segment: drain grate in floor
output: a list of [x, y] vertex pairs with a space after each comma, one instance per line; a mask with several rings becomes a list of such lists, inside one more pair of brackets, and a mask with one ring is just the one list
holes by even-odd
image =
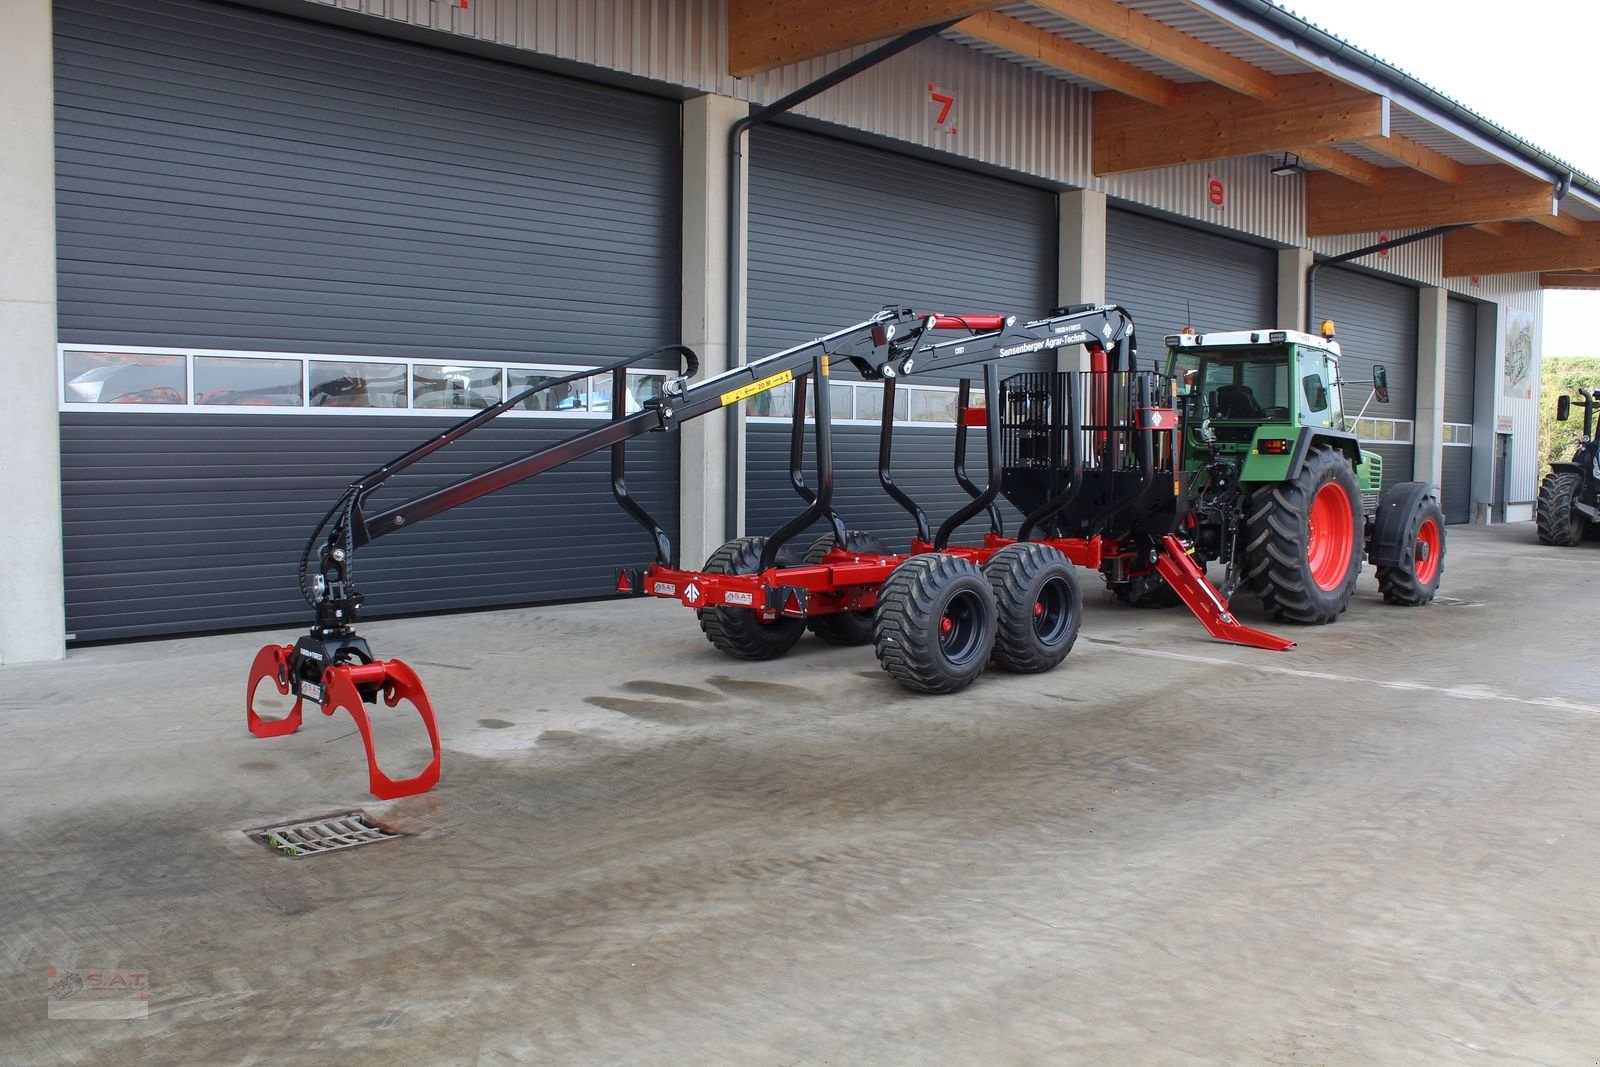
[[375, 823], [364, 812], [351, 812], [311, 820], [245, 831], [247, 835], [278, 854], [296, 857], [319, 854], [403, 837], [408, 835], [387, 831]]

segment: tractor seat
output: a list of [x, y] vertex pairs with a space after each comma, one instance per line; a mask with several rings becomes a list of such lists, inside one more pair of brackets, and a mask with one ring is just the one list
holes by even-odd
[[1218, 418], [1229, 420], [1243, 420], [1260, 419], [1264, 417], [1264, 411], [1257, 402], [1251, 389], [1243, 385], [1225, 385], [1217, 388], [1212, 395], [1212, 406]]

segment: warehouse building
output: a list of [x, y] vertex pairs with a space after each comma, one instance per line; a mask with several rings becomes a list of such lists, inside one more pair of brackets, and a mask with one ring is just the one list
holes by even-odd
[[[0, 251], [0, 319], [11, 366], [3, 479], [7, 601], [0, 609], [0, 663], [58, 657], [67, 643], [303, 622], [293, 569], [308, 532], [345, 484], [462, 415], [528, 383], [681, 340], [713, 370], [861, 321], [883, 305], [1032, 316], [1058, 305], [1112, 300], [1132, 310], [1150, 361], [1167, 333], [1338, 323], [1347, 409], [1362, 408], [1374, 364], [1387, 366], [1391, 394], [1355, 427], [1393, 479], [1435, 483], [1451, 523], [1527, 520], [1534, 497], [1541, 289], [1600, 285], [1600, 185], [1397, 70], [1260, 0], [1052, 0], [1003, 6], [957, 3], [774, 4], [755, 0], [56, 0], [20, 0], [0, 45], [6, 244]], [[605, 457], [593, 457], [389, 539], [363, 556], [363, 583], [382, 588], [385, 611], [424, 612], [606, 595], [616, 566], [649, 555], [636, 526], [611, 503]], [[735, 532], [770, 530], [793, 512], [783, 391], [635, 447], [629, 482], [696, 563]], [[657, 391], [673, 364], [668, 356], [642, 365], [619, 398], [602, 377], [557, 392], [398, 480], [396, 494], [463, 475], [546, 443]], [[957, 382], [948, 376], [912, 380], [896, 396], [898, 479], [937, 513], [964, 497], [948, 476]], [[845, 437], [838, 505], [849, 521], [903, 545], [910, 531], [873, 481], [880, 388], [840, 378], [830, 394]], [[777, 114], [762, 109], [857, 59], [859, 72]], [[880, 43], [920, 29], [924, 37], [887, 56]], [[1006, 369], [1054, 367], [1045, 354]]]

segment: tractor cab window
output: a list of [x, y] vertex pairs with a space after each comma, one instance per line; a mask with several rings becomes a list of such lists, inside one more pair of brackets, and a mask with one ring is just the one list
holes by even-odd
[[1290, 416], [1291, 388], [1287, 355], [1282, 350], [1252, 349], [1247, 351], [1197, 350], [1191, 349], [1180, 353], [1173, 367], [1182, 392], [1197, 397], [1197, 406], [1203, 417], [1226, 422], [1258, 422], [1272, 420], [1287, 420]]

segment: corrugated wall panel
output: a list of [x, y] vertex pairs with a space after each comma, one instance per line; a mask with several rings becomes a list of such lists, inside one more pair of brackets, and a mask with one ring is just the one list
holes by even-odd
[[[59, 313], [65, 343], [593, 363], [678, 338], [679, 118], [673, 102], [307, 22], [199, 0], [63, 0], [57, 5]], [[292, 565], [313, 523], [349, 481], [444, 427], [438, 419], [64, 413], [62, 430], [69, 627], [84, 640], [284, 621], [297, 598]], [[369, 551], [377, 609], [393, 612], [608, 593], [611, 565], [648, 554], [647, 541], [610, 502], [605, 462], [595, 459], [396, 536]], [[553, 423], [522, 421], [455, 445], [428, 463], [433, 485], [555, 439]], [[676, 437], [641, 442], [635, 483], [675, 529]]]
[[[749, 349], [765, 354], [862, 320], [887, 303], [929, 310], [1038, 314], [1048, 309], [1055, 296], [1055, 196], [1048, 192], [791, 129], [765, 127], [754, 137], [750, 183]], [[853, 527], [873, 530], [900, 547], [908, 543], [909, 521], [876, 484], [876, 427], [838, 427], [838, 510]], [[895, 476], [937, 522], [967, 499], [950, 475], [954, 430], [905, 427], [896, 431]], [[800, 508], [787, 482], [787, 426], [751, 422], [748, 435], [749, 490], [746, 529], [768, 534]], [[1001, 366], [1004, 374], [1054, 366], [1048, 355]], [[958, 375], [948, 373], [907, 378], [911, 385], [953, 382]], [[982, 449], [976, 447], [969, 466], [982, 468]]]

